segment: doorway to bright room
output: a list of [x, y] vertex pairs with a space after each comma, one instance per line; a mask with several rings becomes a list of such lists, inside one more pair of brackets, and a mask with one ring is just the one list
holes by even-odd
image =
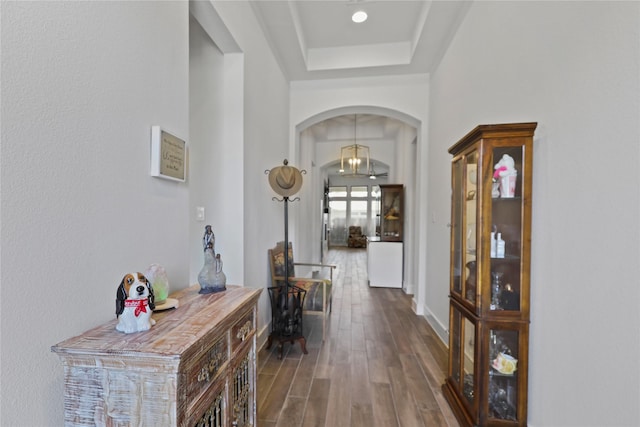
[[328, 220], [329, 230], [329, 247], [347, 246], [347, 242], [349, 226], [360, 226], [364, 236], [374, 236], [379, 232], [380, 188], [378, 184], [356, 184], [352, 185], [345, 185], [329, 186], [329, 216]]

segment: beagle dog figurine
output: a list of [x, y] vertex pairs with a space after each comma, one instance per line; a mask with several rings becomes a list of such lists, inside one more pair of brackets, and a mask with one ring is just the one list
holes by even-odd
[[152, 311], [155, 309], [155, 304], [153, 290], [151, 284], [141, 272], [126, 274], [118, 288], [116, 296], [116, 313], [118, 320], [116, 330], [126, 333], [131, 333], [148, 330], [155, 324], [155, 320], [151, 318]]

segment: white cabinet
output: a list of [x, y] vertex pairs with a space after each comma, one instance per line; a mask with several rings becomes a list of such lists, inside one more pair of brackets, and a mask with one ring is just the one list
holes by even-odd
[[403, 243], [399, 242], [381, 241], [379, 237], [368, 237], [367, 253], [368, 277], [370, 287], [402, 288], [403, 276]]

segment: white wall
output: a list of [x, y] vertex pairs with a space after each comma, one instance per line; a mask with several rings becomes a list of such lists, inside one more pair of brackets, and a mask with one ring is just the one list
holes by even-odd
[[539, 122], [534, 144], [530, 365], [529, 376], [529, 426], [638, 426], [640, 393], [640, 349], [638, 313], [640, 248], [639, 145], [640, 4], [636, 2], [474, 2], [431, 82], [429, 146], [429, 208], [437, 220], [429, 226], [427, 307], [443, 322], [447, 323], [448, 228], [450, 199], [448, 147], [478, 124], [529, 121]]
[[[637, 425], [640, 344], [638, 337], [639, 194], [637, 189], [639, 149], [639, 4], [606, 2], [475, 2], [429, 86], [425, 78], [394, 81], [357, 80], [293, 87], [289, 101], [287, 85], [246, 2], [217, 2], [215, 7], [244, 53], [232, 61], [242, 72], [242, 117], [212, 117], [213, 123], [232, 123], [223, 132], [241, 145], [242, 204], [243, 274], [246, 285], [262, 288], [269, 282], [266, 250], [282, 237], [282, 205], [274, 201], [264, 172], [296, 152], [294, 126], [319, 113], [346, 106], [368, 105], [398, 110], [422, 121], [421, 135], [428, 136], [430, 151], [418, 147], [418, 214], [421, 229], [429, 220], [429, 239], [420, 239], [429, 265], [418, 279], [417, 309], [432, 313], [446, 325], [448, 281], [449, 159], [446, 149], [478, 123], [538, 120], [535, 148], [529, 425], [536, 426]], [[189, 234], [193, 218], [190, 186], [149, 177], [149, 126], [159, 124], [189, 141], [189, 57], [188, 4], [184, 2], [2, 2], [1, 186], [0, 320], [2, 337], [0, 426], [62, 425], [62, 365], [49, 346], [113, 318], [114, 292], [123, 274], [159, 262], [165, 266], [176, 289], [190, 283], [193, 273], [189, 253], [198, 245]], [[268, 324], [268, 304], [264, 292], [260, 302], [260, 326]], [[428, 203], [420, 199], [425, 193], [428, 172]], [[238, 178], [231, 170], [222, 179]], [[223, 227], [216, 235], [228, 235]]]
[[[237, 180], [243, 180], [242, 187], [228, 197], [218, 209], [225, 210], [236, 200], [244, 205], [241, 215], [236, 216], [236, 221], [242, 221], [242, 234], [228, 237], [243, 240], [244, 285], [264, 289], [259, 302], [259, 323], [261, 343], [265, 338], [271, 313], [266, 290], [270, 280], [267, 250], [283, 239], [284, 231], [283, 204], [271, 200], [276, 195], [269, 185], [266, 170], [282, 164], [282, 160], [288, 156], [289, 139], [289, 86], [262, 34], [248, 1], [228, 2], [223, 1], [212, 4], [243, 52], [242, 77], [243, 98], [237, 101], [242, 103], [242, 140], [236, 143], [242, 144], [242, 160], [239, 165], [232, 159], [223, 158], [228, 172], [218, 185], [224, 186]], [[225, 267], [236, 260], [225, 257]], [[227, 117], [225, 123], [233, 122], [233, 117]], [[225, 229], [218, 229], [217, 233], [225, 233]]]
[[[264, 288], [268, 282], [267, 249], [280, 237], [281, 205], [274, 203], [264, 170], [280, 163], [288, 148], [288, 86], [260, 33], [247, 2], [224, 2], [218, 7], [242, 52], [221, 56], [198, 30], [194, 46], [205, 47], [206, 53], [189, 63], [189, 2], [60, 2], [1, 2], [2, 72], [1, 242], [1, 388], [0, 426], [46, 426], [63, 424], [63, 368], [58, 356], [50, 352], [50, 346], [115, 317], [114, 299], [117, 286], [126, 272], [144, 269], [154, 261], [166, 266], [174, 291], [190, 284], [201, 266], [200, 232], [192, 206], [207, 205], [227, 271], [249, 286]], [[190, 68], [205, 90], [224, 96], [222, 113], [217, 99], [203, 106], [192, 87], [191, 107], [201, 106], [211, 118], [208, 129], [203, 118], [195, 125], [193, 153], [193, 174], [185, 184], [149, 177], [150, 127], [158, 124], [190, 142]], [[264, 329], [269, 313], [265, 291], [260, 302], [260, 327]], [[220, 158], [218, 144], [235, 144]], [[232, 194], [215, 188], [215, 184], [236, 190]], [[216, 38], [215, 45], [228, 45], [228, 40]], [[216, 169], [207, 171], [207, 159]], [[189, 256], [200, 251], [196, 262]], [[210, 69], [210, 80], [201, 79]]]
[[187, 2], [2, 2], [2, 155], [1, 159], [2, 185], [1, 239], [2, 243], [1, 300], [2, 341], [1, 358], [2, 396], [0, 424], [10, 426], [62, 425], [62, 366], [57, 355], [50, 352], [50, 346], [115, 317], [115, 291], [125, 273], [143, 270], [154, 261], [165, 266], [174, 285], [188, 283], [189, 274], [187, 205], [189, 185], [153, 178], [149, 174], [150, 126], [159, 124], [179, 136], [188, 139], [188, 35]]
[[[206, 32], [194, 17], [190, 15], [190, 66], [189, 93], [190, 111], [190, 194], [189, 212], [190, 234], [190, 283], [197, 283], [198, 274], [203, 265], [203, 249], [201, 241], [205, 225], [212, 225], [212, 230], [216, 236], [215, 249], [217, 253], [221, 253], [223, 263], [229, 256], [230, 260], [223, 268], [229, 283], [238, 283], [237, 264], [238, 257], [230, 257], [227, 253], [225, 243], [231, 239], [232, 230], [221, 227], [220, 201], [221, 197], [220, 192], [225, 190], [225, 186], [220, 184], [224, 179], [222, 170], [224, 151], [224, 114], [224, 78], [225, 56], [217, 47]], [[195, 214], [198, 207], [205, 208], [205, 221], [198, 221]]]
[[[244, 284], [244, 201], [237, 195], [242, 193], [244, 184], [243, 97], [244, 55], [236, 46], [222, 53], [211, 37], [219, 39], [220, 26], [214, 30], [209, 27], [207, 17], [212, 14], [220, 19], [210, 3], [198, 2], [190, 21], [190, 84], [191, 176], [189, 206], [191, 269], [191, 283], [197, 283], [197, 276], [203, 265], [203, 254], [202, 239], [205, 225], [211, 225], [215, 236], [215, 252], [220, 254], [228, 284]], [[205, 208], [205, 220], [196, 220], [196, 211], [199, 207]]]

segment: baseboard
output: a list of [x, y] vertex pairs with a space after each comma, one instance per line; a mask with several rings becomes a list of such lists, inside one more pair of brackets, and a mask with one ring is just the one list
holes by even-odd
[[434, 330], [443, 343], [448, 347], [449, 343], [449, 337], [448, 328], [440, 322], [436, 318], [429, 309], [423, 306], [421, 311], [414, 297], [411, 301], [411, 309], [417, 316], [421, 316], [425, 318], [429, 324]]
[[415, 288], [413, 284], [410, 284], [406, 282], [404, 282], [403, 285], [403, 289], [406, 295], [414, 295], [414, 290]]
[[420, 315], [420, 313], [418, 313], [418, 307], [414, 297], [411, 301], [411, 308], [415, 315]]
[[428, 308], [425, 307], [425, 313], [424, 317], [448, 349], [449, 341], [449, 333], [448, 328], [439, 321]]
[[257, 337], [257, 342], [256, 349], [257, 347], [257, 352], [260, 352], [266, 344], [268, 339], [270, 327], [270, 322], [266, 324], [266, 325], [259, 329]]

